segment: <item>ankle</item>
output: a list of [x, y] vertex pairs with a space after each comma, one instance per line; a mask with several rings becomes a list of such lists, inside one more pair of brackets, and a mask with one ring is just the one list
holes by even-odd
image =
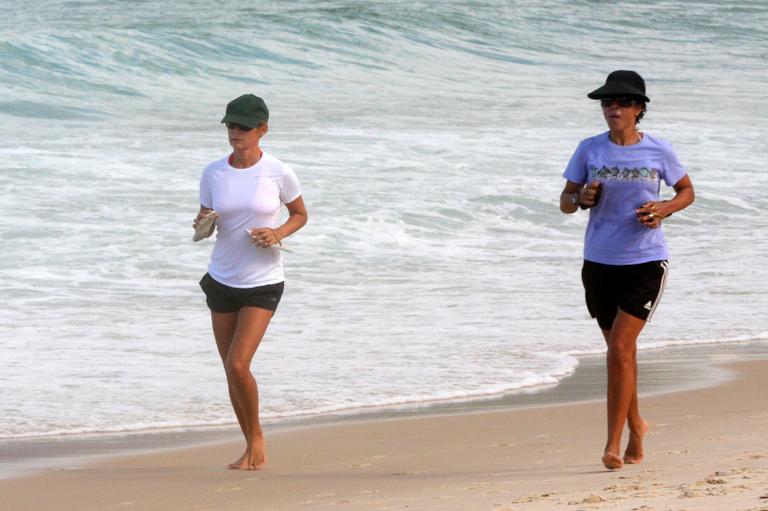
[[633, 422], [628, 423], [628, 428], [631, 434], [638, 435], [643, 435], [647, 428], [647, 423], [644, 419], [640, 419]]

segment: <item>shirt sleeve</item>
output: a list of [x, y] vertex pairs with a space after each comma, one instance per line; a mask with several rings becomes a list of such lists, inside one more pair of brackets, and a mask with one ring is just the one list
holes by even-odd
[[208, 208], [212, 208], [212, 195], [208, 177], [207, 169], [201, 175], [199, 190], [199, 201], [202, 206]]
[[285, 204], [289, 203], [301, 196], [301, 192], [300, 183], [295, 173], [291, 167], [286, 164], [283, 169], [283, 175], [282, 184], [280, 188], [280, 200]]
[[586, 183], [588, 179], [587, 164], [587, 152], [584, 141], [581, 141], [578, 146], [567, 165], [563, 175], [564, 178], [575, 183], [582, 184]]
[[665, 184], [672, 187], [675, 184], [686, 175], [686, 171], [671, 145], [667, 143], [665, 147], [665, 167], [663, 177]]

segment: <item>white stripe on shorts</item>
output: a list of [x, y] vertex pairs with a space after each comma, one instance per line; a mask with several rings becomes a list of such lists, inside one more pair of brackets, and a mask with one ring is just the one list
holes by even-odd
[[662, 275], [659, 289], [655, 299], [654, 298], [653, 306], [648, 315], [645, 322], [650, 323], [652, 315], [653, 315], [660, 301], [663, 294], [665, 288], [668, 275], [669, 265], [669, 261], [661, 261], [660, 265], [663, 271], [663, 275]]

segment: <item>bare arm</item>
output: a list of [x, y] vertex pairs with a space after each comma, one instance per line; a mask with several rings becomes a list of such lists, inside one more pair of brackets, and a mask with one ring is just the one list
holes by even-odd
[[[202, 205], [200, 205], [200, 209], [194, 221], [192, 226], [196, 229], [199, 223], [204, 216], [208, 213], [213, 210]], [[209, 232], [208, 232], [206, 237], [210, 236], [214, 232], [215, 228], [215, 224], [212, 224]]]
[[308, 215], [301, 195], [293, 201], [286, 204], [289, 216], [285, 223], [275, 229], [264, 227], [260, 228], [256, 228], [251, 231], [251, 238], [258, 246], [267, 247], [281, 243], [279, 241], [302, 228], [306, 223], [308, 219]]
[[594, 181], [588, 186], [567, 180], [560, 197], [560, 210], [564, 213], [571, 214], [577, 211], [579, 207], [588, 208], [595, 205], [600, 186], [600, 181]]
[[209, 208], [208, 208], [200, 204], [200, 208], [197, 216], [194, 223], [196, 225], [200, 218], [213, 209]]
[[560, 211], [567, 214], [572, 214], [578, 210], [578, 196], [580, 191], [584, 185], [567, 180], [563, 190], [560, 196]]
[[673, 185], [676, 194], [672, 199], [664, 201], [648, 201], [635, 211], [639, 221], [645, 226], [651, 228], [656, 228], [660, 226], [662, 220], [675, 212], [680, 211], [684, 209], [694, 202], [695, 198], [695, 194], [690, 176], [686, 175]]

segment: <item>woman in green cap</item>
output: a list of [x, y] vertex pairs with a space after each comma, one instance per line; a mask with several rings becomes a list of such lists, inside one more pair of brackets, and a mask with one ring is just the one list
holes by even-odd
[[[582, 209], [590, 210], [585, 238], [582, 277], [589, 314], [596, 319], [607, 344], [607, 365], [608, 375], [607, 396], [608, 436], [602, 460], [608, 469], [619, 469], [625, 464], [639, 463], [643, 458], [643, 439], [649, 424], [640, 416], [637, 392], [636, 340], [655, 310], [662, 295], [668, 272], [668, 251], [661, 226], [664, 219], [691, 204], [695, 198], [692, 183], [670, 144], [664, 140], [639, 131], [637, 126], [646, 111], [647, 98], [644, 79], [634, 71], [619, 70], [611, 73], [603, 86], [588, 94], [589, 98], [599, 100], [609, 131], [581, 141], [563, 174], [567, 181], [560, 197], [560, 211], [570, 214]], [[668, 201], [659, 201], [661, 182], [674, 188], [675, 196]], [[624, 423], [629, 427], [629, 442], [622, 458], [620, 450]]]
[[[284, 281], [281, 240], [305, 226], [307, 216], [298, 179], [291, 168], [261, 148], [260, 141], [267, 132], [269, 113], [263, 99], [247, 93], [230, 102], [222, 121], [226, 126], [232, 153], [209, 164], [203, 172], [200, 183], [200, 211], [194, 223], [197, 239], [209, 236], [216, 230], [217, 234], [208, 270], [200, 282], [211, 314], [213, 331], [219, 353], [225, 368], [231, 403], [246, 442], [246, 449], [241, 457], [229, 465], [230, 469], [258, 470], [267, 462], [265, 443], [259, 419], [258, 387], [250, 369], [251, 362], [282, 296]], [[280, 222], [281, 204], [287, 208], [288, 217], [284, 224]]]

